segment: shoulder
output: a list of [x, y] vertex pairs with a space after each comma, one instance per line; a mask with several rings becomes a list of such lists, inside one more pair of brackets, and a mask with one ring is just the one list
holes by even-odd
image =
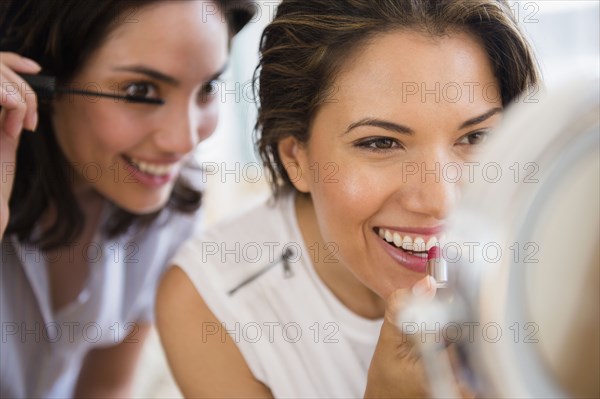
[[[185, 243], [178, 251], [171, 264], [177, 266], [166, 275], [161, 288], [165, 294], [185, 286], [187, 291], [194, 291], [194, 297], [201, 295], [204, 307], [211, 310], [221, 323], [234, 324], [241, 319], [268, 317], [280, 317], [267, 305], [275, 297], [283, 295], [281, 291], [290, 285], [295, 285], [304, 280], [298, 278], [293, 281], [289, 277], [292, 265], [301, 274], [300, 265], [301, 251], [290, 248], [290, 244], [297, 245], [300, 239], [289, 224], [290, 203], [283, 201], [274, 203], [268, 201], [250, 209], [239, 216], [219, 224]], [[294, 254], [294, 259], [283, 257], [290, 249]], [[184, 292], [176, 292], [172, 295], [184, 295]], [[174, 303], [184, 299], [179, 297]], [[291, 265], [294, 260], [297, 264]]]
[[[178, 314], [185, 314], [188, 309], [195, 313], [201, 313], [203, 309], [208, 310], [186, 273], [178, 267], [173, 266], [166, 271], [160, 282], [157, 293], [157, 300], [158, 324], [166, 327], [169, 325], [162, 322], [166, 316], [172, 317]], [[177, 309], [183, 312], [163, 312], [164, 309]]]
[[[200, 295], [187, 275], [179, 267], [171, 267], [162, 280], [158, 289], [156, 310], [157, 316], [157, 326], [169, 365], [181, 390], [186, 397], [212, 396], [231, 397], [249, 396], [272, 397], [269, 389], [255, 377], [234, 342], [227, 338], [227, 333], [220, 321], [211, 311]], [[234, 379], [237, 384], [227, 384]]]
[[[212, 313], [186, 273], [175, 265], [167, 269], [159, 284], [156, 299], [156, 324], [165, 348], [175, 353], [185, 352], [185, 346], [191, 344], [199, 335], [204, 335], [209, 324], [215, 324], [219, 321]], [[181, 360], [174, 363], [181, 364]]]

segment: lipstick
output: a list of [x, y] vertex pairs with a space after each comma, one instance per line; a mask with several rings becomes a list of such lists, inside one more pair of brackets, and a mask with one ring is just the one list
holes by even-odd
[[445, 260], [441, 255], [441, 251], [439, 246], [434, 246], [429, 249], [427, 259], [427, 274], [435, 279], [437, 284], [437, 288], [444, 288], [447, 286], [448, 278], [448, 273], [447, 264]]

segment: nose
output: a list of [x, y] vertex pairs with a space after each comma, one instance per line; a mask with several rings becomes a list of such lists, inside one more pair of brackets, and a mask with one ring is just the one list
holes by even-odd
[[161, 120], [158, 128], [154, 135], [154, 140], [158, 149], [166, 153], [183, 155], [192, 151], [202, 138], [209, 135], [214, 130], [216, 123], [216, 113], [212, 109], [205, 107], [199, 107], [196, 103], [186, 104], [177, 104], [173, 103], [167, 105], [163, 111]]
[[459, 197], [459, 184], [454, 166], [458, 164], [442, 153], [412, 162], [405, 162], [402, 166], [402, 180], [399, 184], [399, 188], [397, 197], [406, 211], [431, 219], [444, 220], [454, 206]]

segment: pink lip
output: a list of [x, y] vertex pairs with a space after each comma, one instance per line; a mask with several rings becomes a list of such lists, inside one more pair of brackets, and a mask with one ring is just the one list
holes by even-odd
[[375, 232], [377, 240], [385, 251], [397, 262], [402, 266], [409, 270], [414, 271], [418, 273], [425, 273], [427, 265], [427, 258], [423, 258], [410, 254], [403, 250], [395, 247], [382, 240]]
[[444, 231], [445, 227], [446, 226], [440, 225], [432, 227], [399, 227], [377, 226], [380, 228], [388, 230], [394, 232], [403, 233], [401, 232], [421, 235], [436, 235], [439, 233]]

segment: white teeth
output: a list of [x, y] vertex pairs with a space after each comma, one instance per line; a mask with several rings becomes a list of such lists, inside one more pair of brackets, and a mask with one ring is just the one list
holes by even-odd
[[428, 251], [434, 246], [439, 243], [436, 237], [434, 236], [432, 236], [427, 242], [425, 250]]
[[402, 244], [402, 238], [399, 233], [395, 232], [393, 235], [393, 242], [395, 246], [400, 247]]
[[154, 164], [132, 158], [129, 158], [129, 161], [137, 168], [142, 172], [157, 176], [162, 176], [170, 174], [175, 167], [176, 163], [168, 164]]
[[402, 248], [406, 250], [413, 250], [413, 241], [411, 237], [409, 236], [405, 236], [402, 243]]
[[392, 242], [393, 240], [393, 236], [391, 232], [387, 230], [385, 230], [385, 240], [389, 242]]
[[420, 237], [416, 237], [414, 240], [413, 246], [413, 250], [419, 252], [425, 251], [425, 243], [424, 239]]
[[426, 243], [424, 238], [420, 236], [416, 236], [412, 237], [408, 235], [404, 236], [397, 232], [393, 232], [387, 229], [379, 228], [378, 230], [378, 234], [381, 238], [399, 248], [409, 251], [413, 251], [421, 253], [417, 255], [425, 257], [427, 251], [434, 246], [440, 245], [444, 238], [442, 235], [439, 240], [436, 236], [430, 236]]

